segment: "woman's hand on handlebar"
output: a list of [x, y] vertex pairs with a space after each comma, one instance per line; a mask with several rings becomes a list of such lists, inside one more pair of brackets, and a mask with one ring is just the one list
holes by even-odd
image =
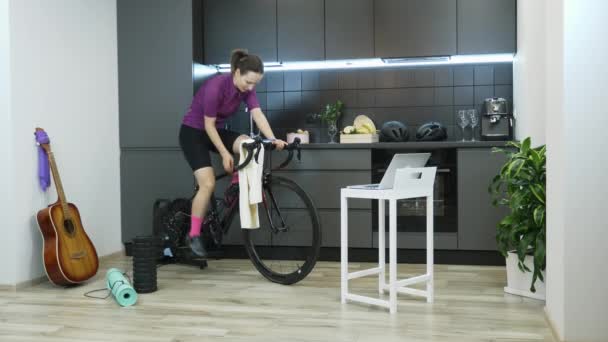
[[226, 173], [230, 174], [233, 172], [234, 166], [234, 160], [231, 154], [227, 152], [221, 155], [222, 157], [222, 161], [223, 167], [226, 172]]
[[284, 149], [288, 144], [284, 141], [280, 139], [276, 139], [272, 141], [272, 142], [276, 149], [279, 150], [279, 151]]

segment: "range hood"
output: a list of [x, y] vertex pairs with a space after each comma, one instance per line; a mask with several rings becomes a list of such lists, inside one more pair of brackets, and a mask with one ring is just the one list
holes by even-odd
[[[265, 67], [265, 72], [280, 71], [303, 70], [345, 69], [376, 68], [380, 68], [416, 66], [458, 65], [475, 64], [511, 63], [513, 60], [513, 54], [482, 54], [480, 55], [463, 55], [428, 57], [404, 58], [381, 58], [359, 59], [335, 60], [291, 62], [276, 62], [264, 63]], [[230, 72], [230, 64], [210, 65], [220, 72]]]

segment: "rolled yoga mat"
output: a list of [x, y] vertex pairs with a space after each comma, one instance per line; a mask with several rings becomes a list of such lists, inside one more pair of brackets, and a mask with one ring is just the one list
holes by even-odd
[[137, 300], [137, 293], [129, 283], [121, 271], [115, 268], [112, 268], [107, 271], [106, 276], [106, 281], [108, 289], [110, 290], [113, 296], [119, 304], [124, 307], [134, 305]]

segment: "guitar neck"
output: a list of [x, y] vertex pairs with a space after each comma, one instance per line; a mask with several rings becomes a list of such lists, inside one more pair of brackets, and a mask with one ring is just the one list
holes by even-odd
[[60, 201], [65, 219], [69, 219], [69, 214], [67, 202], [63, 187], [54, 156], [52, 151], [48, 151], [49, 162], [50, 166], [58, 196]]

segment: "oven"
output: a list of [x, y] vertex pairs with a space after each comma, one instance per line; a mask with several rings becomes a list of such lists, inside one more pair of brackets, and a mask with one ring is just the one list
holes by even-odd
[[[416, 150], [406, 150], [408, 151], [378, 149], [372, 151], [372, 183], [380, 182], [394, 154], [399, 153], [408, 153], [431, 152], [431, 156], [428, 161], [426, 166], [437, 166], [437, 171], [434, 186], [434, 197], [433, 201], [434, 211], [434, 232], [457, 233], [457, 194], [456, 149]], [[397, 201], [397, 232], [426, 232], [426, 198], [414, 198]], [[378, 211], [377, 201], [372, 201], [372, 228], [374, 232], [378, 232], [378, 223], [377, 219]], [[386, 216], [385, 221], [387, 233], [389, 228], [388, 205], [385, 210]]]

